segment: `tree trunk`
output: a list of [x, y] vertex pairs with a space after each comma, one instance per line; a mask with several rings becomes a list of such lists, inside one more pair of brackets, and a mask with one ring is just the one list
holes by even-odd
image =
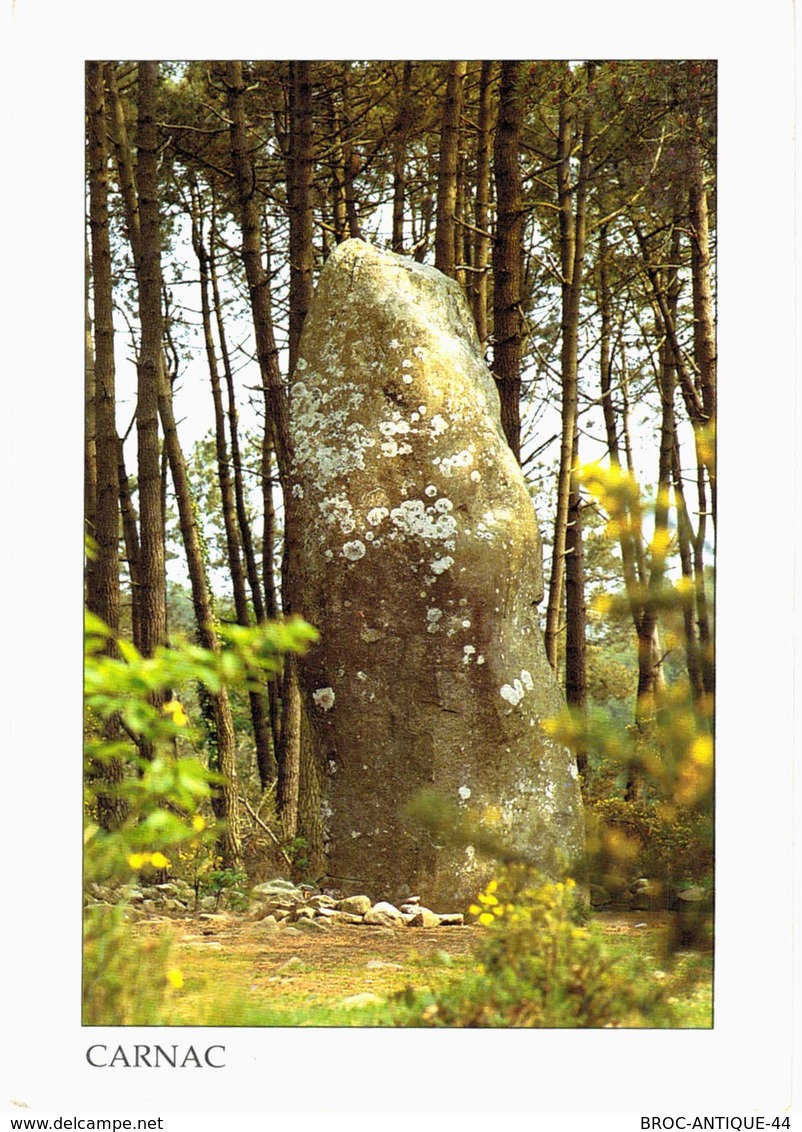
[[[159, 398], [162, 363], [162, 325], [158, 182], [157, 166], [158, 140], [156, 121], [156, 63], [144, 62], [139, 65], [138, 180], [138, 198], [136, 211], [129, 205], [127, 212], [128, 226], [137, 267], [141, 337], [136, 416], [139, 511], [140, 517], [140, 579], [139, 598], [142, 650], [147, 657], [166, 641], [166, 594], [161, 461], [159, 441]], [[123, 135], [118, 134], [118, 168], [128, 168], [131, 161], [119, 153], [130, 154]], [[128, 199], [122, 183], [124, 200]]]
[[455, 245], [458, 161], [463, 84], [467, 69], [466, 61], [455, 61], [448, 64], [448, 72], [440, 142], [435, 242], [435, 267], [453, 279], [456, 273]]
[[481, 65], [476, 158], [476, 187], [473, 242], [473, 267], [471, 293], [472, 308], [480, 341], [484, 347], [488, 337], [488, 275], [491, 239], [489, 230], [490, 210], [492, 136], [493, 130], [491, 89], [495, 64], [484, 60]]
[[493, 373], [500, 394], [502, 423], [507, 441], [516, 458], [520, 461], [520, 406], [523, 323], [521, 311], [523, 213], [521, 200], [520, 139], [523, 118], [522, 67], [520, 62], [505, 60], [501, 65], [498, 119], [494, 147], [494, 169], [497, 205], [496, 235], [493, 250], [494, 296], [494, 330]]
[[[212, 329], [209, 268], [208, 256], [203, 238], [199, 195], [193, 186], [192, 193], [192, 240], [199, 266], [202, 323], [214, 405], [216, 453], [228, 560], [237, 620], [240, 625], [247, 626], [251, 624], [241, 552], [239, 532], [226, 436], [226, 421]], [[251, 689], [248, 693], [258, 771], [262, 788], [266, 788], [273, 776], [273, 760], [266, 700], [262, 693]]]
[[[289, 612], [286, 578], [295, 559], [295, 529], [292, 494], [290, 488], [293, 447], [289, 424], [288, 394], [281, 378], [273, 329], [269, 285], [261, 260], [260, 212], [256, 195], [256, 183], [247, 144], [244, 99], [245, 90], [241, 62], [233, 61], [226, 64], [232, 161], [236, 188], [240, 206], [242, 234], [242, 253], [250, 295], [258, 357], [265, 399], [266, 427], [272, 431], [272, 445], [277, 459], [285, 513], [284, 572], [283, 592], [285, 613]], [[297, 821], [297, 791], [292, 784], [297, 779], [300, 760], [300, 726], [294, 704], [297, 691], [293, 686], [294, 663], [289, 657], [285, 667], [283, 694], [283, 716], [276, 757], [279, 775], [288, 784], [282, 793], [283, 805], [296, 808], [280, 815], [286, 828], [294, 828]]]
[[313, 170], [312, 102], [311, 69], [309, 62], [296, 61], [289, 64], [290, 86], [290, 140], [287, 174], [289, 209], [289, 333], [288, 344], [290, 373], [294, 372], [302, 326], [312, 298], [314, 265], [313, 220], [311, 197]]
[[408, 61], [403, 64], [403, 74], [400, 93], [398, 99], [392, 145], [393, 191], [392, 238], [392, 250], [400, 255], [404, 249], [404, 222], [406, 175], [406, 152], [409, 123], [408, 107], [411, 93], [412, 62]]
[[[87, 607], [108, 625], [113, 637], [119, 632], [119, 522], [113, 308], [110, 239], [109, 235], [105, 92], [105, 64], [89, 63], [87, 67], [89, 135], [88, 139], [91, 247], [94, 309], [94, 440], [95, 466], [94, 537], [97, 554], [88, 578]], [[126, 818], [127, 807], [119, 792], [123, 779], [123, 764], [119, 758], [93, 764], [91, 771], [97, 804], [98, 822], [105, 831], [118, 828]], [[104, 737], [111, 742], [120, 737], [118, 720], [110, 719], [104, 728]], [[113, 641], [108, 650], [114, 651]]]
[[[143, 62], [139, 64], [140, 106], [137, 173], [140, 223], [140, 312], [142, 323], [141, 370], [156, 387], [158, 412], [164, 432], [164, 442], [177, 502], [181, 532], [185, 550], [199, 640], [204, 648], [219, 653], [214, 613], [197, 519], [173, 413], [172, 396], [165, 374], [162, 349], [163, 333], [158, 178], [158, 133], [155, 119], [158, 76], [157, 63]], [[218, 815], [226, 822], [219, 842], [225, 868], [238, 868], [241, 862], [234, 730], [227, 693], [224, 687], [210, 701], [206, 714], [210, 745], [210, 765], [225, 777], [219, 793]], [[145, 526], [143, 517], [142, 546], [145, 541]]]
[[692, 172], [689, 199], [689, 216], [694, 322], [694, 356], [699, 375], [707, 435], [704, 446], [712, 451], [706, 463], [710, 481], [714, 522], [716, 511], [716, 475], [714, 450], [717, 409], [717, 358], [714, 307], [711, 286], [707, 193], [704, 184], [702, 164], [698, 146], [694, 146], [692, 154]]
[[[569, 74], [564, 77], [561, 89], [557, 172], [562, 278], [562, 335], [561, 340], [562, 426], [551, 574], [546, 618], [545, 643], [547, 656], [554, 671], [557, 666], [557, 649], [562, 605], [569, 504], [574, 467], [574, 439], [577, 426], [578, 396], [578, 352], [579, 320], [585, 244], [586, 206], [591, 128], [591, 112], [589, 102], [585, 107], [576, 187], [572, 189], [572, 161], [576, 114], [575, 94], [567, 88], [574, 78]], [[591, 81], [592, 69], [588, 64], [587, 83]]]

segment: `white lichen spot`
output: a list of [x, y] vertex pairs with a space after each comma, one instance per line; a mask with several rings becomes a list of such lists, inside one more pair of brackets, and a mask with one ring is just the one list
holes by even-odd
[[517, 705], [526, 693], [520, 680], [516, 678], [512, 685], [508, 684], [503, 685], [500, 690], [501, 697], [513, 705]]
[[351, 834], [351, 838], [353, 839], [357, 839], [361, 837], [362, 833], [358, 831], [352, 829]]
[[399, 349], [399, 343], [397, 339], [394, 338], [389, 341], [389, 348], [394, 349]]
[[428, 497], [434, 497], [437, 493], [437, 488], [435, 484], [430, 484], [425, 487], [424, 492]]
[[304, 499], [304, 491], [302, 485], [297, 483], [292, 486], [292, 496], [297, 499]]
[[449, 457], [445, 458], [440, 461], [440, 470], [443, 474], [448, 475], [456, 468], [464, 468], [470, 466], [473, 462], [474, 458], [471, 452], [466, 449]]
[[308, 365], [307, 361], [303, 358], [299, 358], [296, 363], [296, 372], [302, 372], [307, 369]]
[[417, 408], [417, 412], [422, 416], [426, 415], [427, 409], [426, 405], [419, 405]]
[[380, 447], [383, 456], [390, 458], [398, 455], [399, 449], [396, 441], [392, 439], [383, 442]]
[[477, 470], [473, 470], [470, 474], [471, 481], [478, 483], [481, 479], [481, 473]]
[[424, 348], [420, 346], [415, 346], [412, 351], [415, 357], [422, 359], [426, 357], [426, 352]]
[[356, 674], [358, 680], [363, 681], [367, 681], [368, 677], [366, 673], [360, 670]]
[[402, 377], [402, 382], [408, 385], [412, 384], [413, 380], [412, 375], [408, 374], [404, 374]]
[[463, 647], [463, 662], [464, 666], [469, 664], [472, 656], [476, 651], [475, 646], [469, 644]]
[[389, 509], [382, 507], [373, 507], [367, 513], [367, 522], [372, 526], [378, 526], [384, 518], [388, 517], [389, 513]]
[[440, 513], [446, 513], [453, 510], [453, 504], [450, 499], [443, 497], [444, 498], [437, 499], [433, 506], [436, 511]]
[[442, 541], [446, 549], [453, 549], [457, 526], [456, 521], [451, 515], [439, 514], [431, 507], [427, 508], [424, 499], [403, 500], [400, 506], [391, 510], [390, 517], [392, 522], [403, 537], [417, 536], [425, 540]]
[[412, 412], [410, 416], [410, 421], [414, 423], [420, 420], [420, 414], [416, 412]]
[[471, 796], [472, 792], [470, 788], [462, 784], [457, 791], [459, 796], [462, 801], [467, 801]]
[[532, 677], [528, 670], [521, 670], [521, 680], [525, 688], [530, 691], [534, 688], [534, 682]]
[[433, 634], [438, 632], [440, 628], [440, 621], [443, 615], [442, 610], [435, 608], [430, 608], [426, 611], [427, 627], [427, 632]]
[[313, 701], [317, 707], [324, 711], [328, 711], [333, 707], [335, 700], [335, 695], [334, 691], [330, 686], [316, 690], [313, 694]]
[[448, 429], [448, 425], [444, 418], [439, 414], [435, 414], [431, 419], [430, 430], [430, 435], [434, 438], [442, 434]]
[[432, 562], [430, 567], [434, 575], [440, 575], [450, 568], [454, 563], [454, 559], [450, 556], [445, 556]]
[[461, 622], [461, 626], [463, 629], [467, 629], [471, 627], [471, 621], [466, 619]]
[[356, 524], [351, 503], [343, 493], [339, 493], [338, 495], [322, 499], [319, 504], [319, 510], [328, 524], [337, 524], [342, 534], [349, 534], [355, 529]]
[[390, 437], [396, 434], [405, 434], [410, 431], [410, 427], [409, 423], [400, 419], [380, 422], [378, 426], [379, 430], [385, 437]]
[[343, 557], [351, 561], [356, 561], [362, 558], [366, 552], [366, 548], [364, 544], [361, 540], [354, 540], [343, 545], [342, 552]]

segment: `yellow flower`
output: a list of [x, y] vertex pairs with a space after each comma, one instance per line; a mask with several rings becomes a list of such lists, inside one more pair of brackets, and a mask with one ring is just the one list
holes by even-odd
[[173, 723], [177, 726], [181, 727], [186, 726], [188, 722], [188, 718], [180, 701], [174, 700], [164, 703], [163, 712], [172, 716]]
[[479, 917], [479, 923], [484, 926], [488, 926], [494, 922], [494, 917], [491, 913], [483, 912]]
[[475, 904], [470, 905], [468, 910], [470, 914], [475, 915], [479, 915], [481, 911], [480, 907]]
[[181, 971], [175, 967], [166, 972], [166, 978], [169, 984], [175, 989], [181, 989], [184, 984], [184, 979]]
[[200, 832], [204, 830], [206, 826], [206, 822], [204, 818], [200, 815], [195, 815], [192, 820], [192, 824], [193, 828], [196, 832]]
[[169, 860], [160, 852], [157, 852], [150, 855], [150, 861], [153, 866], [160, 869], [168, 868], [170, 864]]
[[148, 861], [148, 854], [135, 853], [128, 856], [128, 866], [135, 871], [141, 869]]

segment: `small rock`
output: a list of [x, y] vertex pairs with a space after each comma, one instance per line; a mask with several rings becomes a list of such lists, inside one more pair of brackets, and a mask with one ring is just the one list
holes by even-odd
[[284, 962], [278, 969], [280, 974], [289, 974], [296, 972], [304, 971], [306, 968], [306, 964], [297, 956], [293, 956]]
[[380, 960], [369, 960], [366, 965], [366, 969], [376, 970], [383, 969], [387, 970], [389, 969], [400, 970], [404, 969], [402, 964]]
[[337, 903], [335, 899], [325, 894], [316, 894], [309, 897], [309, 905], [315, 908], [320, 909], [326, 908], [330, 909], [334, 909]]
[[331, 930], [332, 924], [327, 920], [313, 919], [309, 917], [301, 917], [295, 924], [294, 930], [302, 933], [317, 932], [325, 932]]
[[335, 925], [340, 924], [363, 924], [363, 916], [331, 909], [321, 908], [319, 911], [319, 920]]
[[409, 927], [415, 927], [432, 928], [440, 926], [441, 922], [441, 917], [427, 908], [420, 908], [408, 921]]
[[460, 913], [452, 913], [450, 914], [439, 914], [439, 926], [464, 926], [464, 914]]
[[382, 999], [379, 996], [369, 992], [365, 992], [344, 998], [339, 1005], [346, 1007], [359, 1007], [376, 1003], [381, 1003]]
[[279, 930], [279, 924], [273, 915], [266, 915], [260, 922], [262, 927], [268, 932], [274, 932]]
[[283, 935], [288, 935], [299, 936], [303, 934], [301, 929], [291, 926], [287, 926], [282, 928]]
[[404, 919], [402, 915], [398, 919], [383, 911], [371, 909], [362, 919], [362, 923], [371, 926], [376, 926], [385, 929], [393, 929], [404, 924]]
[[700, 886], [691, 886], [680, 891], [678, 894], [679, 899], [686, 902], [701, 902], [708, 898], [708, 893], [706, 889]]
[[372, 908], [372, 901], [367, 895], [357, 895], [343, 899], [337, 906], [338, 910], [346, 913], [358, 915], [364, 915]]
[[[371, 907], [365, 914], [365, 923], [373, 924], [378, 923], [384, 926], [389, 926], [403, 923], [404, 917], [398, 908], [386, 901], [380, 901]], [[381, 920], [376, 917], [384, 917]]]

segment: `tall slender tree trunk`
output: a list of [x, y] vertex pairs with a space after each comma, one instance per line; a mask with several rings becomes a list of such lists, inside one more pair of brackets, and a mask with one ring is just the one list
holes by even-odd
[[[108, 156], [106, 142], [105, 63], [93, 62], [87, 65], [88, 90], [91, 257], [94, 306], [94, 466], [95, 470], [94, 531], [96, 557], [88, 579], [87, 605], [90, 610], [102, 619], [115, 637], [119, 630], [119, 531], [116, 406], [112, 282], [108, 211]], [[94, 781], [99, 823], [106, 830], [116, 829], [125, 820], [127, 807], [120, 793], [124, 766], [119, 758], [94, 764], [91, 774]], [[104, 728], [105, 737], [111, 741], [119, 736], [118, 720], [112, 718]]]
[[494, 170], [497, 206], [496, 234], [493, 249], [494, 300], [494, 327], [493, 373], [500, 395], [502, 424], [507, 441], [516, 458], [520, 461], [520, 415], [521, 369], [523, 343], [522, 294], [523, 220], [520, 163], [520, 138], [523, 120], [522, 67], [521, 62], [505, 60], [501, 65], [499, 107], [494, 146]]
[[[241, 551], [233, 484], [229, 463], [225, 413], [212, 328], [209, 268], [209, 259], [203, 237], [199, 195], [193, 186], [192, 195], [192, 240], [199, 267], [202, 323], [213, 398], [215, 425], [215, 441], [227, 552], [237, 620], [240, 625], [247, 626], [251, 623]], [[252, 689], [248, 693], [258, 772], [263, 790], [274, 776], [273, 757], [266, 699], [262, 693]]]
[[[150, 61], [139, 63], [139, 113], [137, 181], [140, 223], [140, 254], [139, 275], [142, 340], [140, 371], [146, 375], [148, 388], [155, 386], [158, 413], [164, 432], [164, 444], [176, 497], [182, 538], [185, 550], [199, 640], [202, 646], [214, 652], [220, 652], [215, 627], [215, 618], [196, 513], [173, 413], [172, 394], [164, 369], [161, 258], [159, 222], [157, 101], [158, 65]], [[201, 698], [211, 750], [209, 763], [224, 776], [214, 808], [225, 824], [219, 840], [224, 867], [237, 868], [241, 862], [235, 738], [227, 691], [223, 688], [216, 695]], [[145, 520], [142, 516], [141, 544], [145, 542]]]
[[350, 89], [351, 89], [350, 62], [346, 61], [342, 64], [341, 90], [343, 110], [342, 144], [345, 198], [349, 238], [361, 238], [356, 187], [356, 179], [360, 171], [360, 162], [352, 142], [352, 132]]
[[118, 469], [120, 508], [122, 519], [123, 536], [131, 590], [131, 631], [133, 643], [138, 650], [142, 652], [141, 621], [139, 606], [140, 572], [139, 535], [131, 493], [131, 488], [125, 460], [125, 438], [118, 438]]
[[313, 176], [313, 131], [311, 65], [307, 62], [292, 61], [289, 65], [290, 99], [290, 142], [287, 165], [288, 194], [290, 219], [289, 230], [289, 333], [288, 344], [290, 373], [294, 370], [297, 359], [301, 331], [313, 294], [314, 251], [313, 240], [313, 216], [311, 196]]
[[689, 199], [689, 217], [694, 325], [694, 356], [698, 372], [707, 434], [704, 443], [710, 453], [705, 463], [710, 480], [712, 512], [715, 521], [716, 503], [715, 430], [717, 415], [717, 356], [714, 307], [712, 295], [707, 193], [705, 188], [701, 158], [698, 145], [692, 147], [692, 170]]
[[477, 133], [476, 160], [476, 186], [473, 243], [473, 267], [471, 291], [471, 303], [480, 341], [484, 347], [489, 334], [488, 319], [488, 280], [491, 240], [489, 229], [490, 217], [491, 167], [493, 124], [493, 115], [491, 91], [494, 72], [494, 63], [484, 60], [481, 65]]
[[404, 223], [406, 180], [406, 152], [409, 124], [409, 103], [411, 94], [412, 62], [408, 61], [403, 64], [403, 75], [398, 99], [392, 145], [393, 191], [392, 238], [392, 250], [400, 255], [404, 249]]
[[467, 68], [467, 61], [454, 61], [448, 64], [446, 91], [441, 132], [438, 177], [435, 243], [435, 267], [452, 278], [456, 276], [455, 245], [458, 163], [463, 86]]
[[[273, 329], [269, 284], [261, 259], [261, 221], [254, 173], [247, 144], [242, 63], [233, 60], [226, 65], [232, 163], [236, 190], [239, 202], [242, 234], [242, 253], [248, 284], [265, 402], [266, 428], [272, 432], [272, 447], [277, 459], [285, 513], [285, 537], [283, 579], [284, 611], [290, 613], [287, 580], [295, 559], [295, 524], [290, 483], [293, 447], [289, 424], [288, 394], [281, 378]], [[291, 687], [294, 662], [289, 657], [285, 669], [282, 724], [276, 756], [278, 767], [280, 805], [286, 808], [281, 815], [285, 830], [293, 830], [297, 822], [297, 791], [293, 783], [297, 779], [300, 759], [300, 722], [296, 722], [295, 689]]]
[[[138, 191], [130, 198], [125, 194], [133, 189], [133, 181], [121, 175], [121, 188], [128, 203], [127, 221], [137, 267], [141, 336], [136, 413], [138, 486], [140, 525], [140, 577], [139, 598], [142, 650], [147, 657], [166, 641], [166, 594], [161, 457], [159, 439], [159, 401], [163, 330], [162, 326], [158, 178], [157, 170], [158, 138], [156, 122], [156, 64], [148, 62], [139, 66]], [[118, 165], [119, 170], [130, 169], [130, 149], [124, 142], [124, 135], [117, 133]]]
[[[569, 73], [563, 79], [560, 102], [557, 175], [562, 277], [562, 335], [561, 342], [562, 426], [551, 574], [546, 619], [545, 644], [548, 661], [556, 672], [560, 617], [562, 608], [569, 506], [575, 469], [574, 455], [578, 405], [578, 344], [585, 243], [591, 113], [589, 102], [585, 104], [576, 186], [572, 185], [572, 163], [577, 111], [574, 92], [568, 89], [574, 78]], [[588, 64], [587, 79], [589, 85], [591, 72]]]
[[[92, 276], [91, 258], [88, 240], [85, 240], [85, 391], [84, 414], [84, 515], [85, 533], [94, 538], [96, 523], [97, 485], [97, 468], [95, 398], [96, 393], [94, 347], [90, 306], [90, 295]], [[86, 561], [86, 583], [87, 593], [92, 591], [91, 575], [94, 569], [94, 556]]]

